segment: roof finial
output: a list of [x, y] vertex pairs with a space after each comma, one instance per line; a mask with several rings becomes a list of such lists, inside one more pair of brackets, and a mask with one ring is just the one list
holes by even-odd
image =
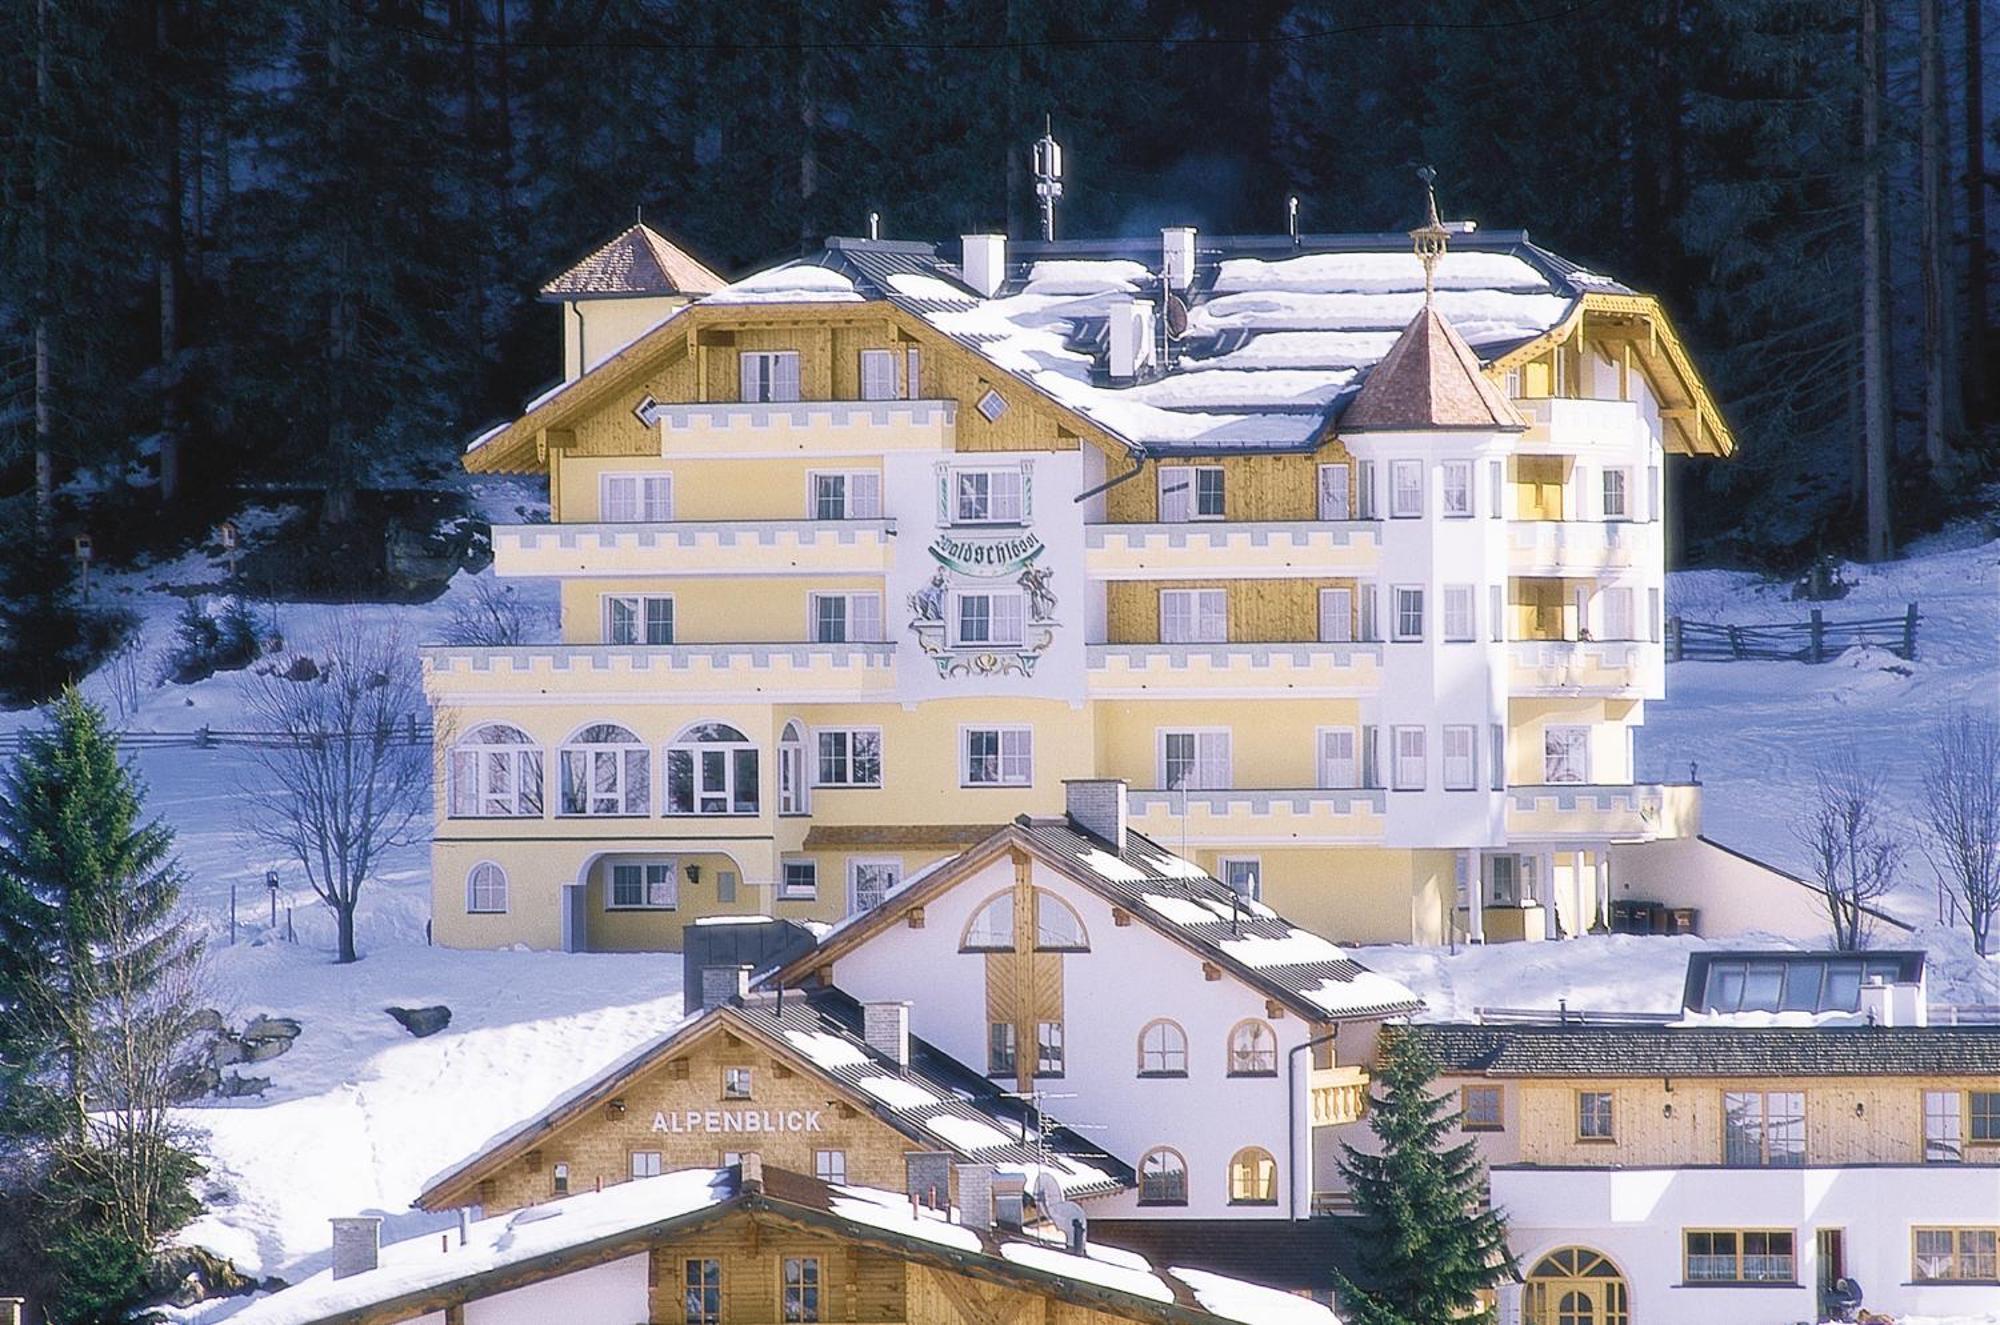
[[1433, 303], [1435, 268], [1445, 253], [1448, 243], [1449, 232], [1439, 218], [1435, 196], [1434, 183], [1437, 173], [1433, 167], [1424, 164], [1416, 172], [1426, 191], [1427, 213], [1425, 224], [1410, 232], [1416, 254], [1423, 266], [1425, 279], [1425, 303], [1428, 308]]
[[639, 203], [635, 205], [635, 225], [643, 225], [643, 204]]

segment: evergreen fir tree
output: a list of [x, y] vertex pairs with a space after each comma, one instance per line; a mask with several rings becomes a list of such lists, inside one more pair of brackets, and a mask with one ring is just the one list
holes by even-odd
[[1486, 1207], [1483, 1170], [1473, 1142], [1447, 1144], [1457, 1119], [1447, 1098], [1430, 1092], [1437, 1067], [1419, 1041], [1393, 1032], [1385, 1036], [1368, 1123], [1381, 1148], [1375, 1155], [1344, 1145], [1340, 1168], [1349, 1184], [1360, 1220], [1359, 1247], [1368, 1290], [1341, 1283], [1344, 1318], [1359, 1325], [1444, 1325], [1448, 1322], [1490, 1321], [1492, 1312], [1479, 1309], [1479, 1293], [1517, 1275], [1500, 1214]]

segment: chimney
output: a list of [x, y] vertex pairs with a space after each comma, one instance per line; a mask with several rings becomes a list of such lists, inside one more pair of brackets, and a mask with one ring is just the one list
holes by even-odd
[[25, 1299], [13, 1297], [0, 1297], [0, 1325], [22, 1325]]
[[1890, 1027], [1897, 1025], [1897, 1001], [1894, 995], [1894, 987], [1877, 975], [1867, 979], [1860, 992], [1859, 1012], [1866, 1023], [1873, 1026]]
[[469, 1207], [460, 1206], [457, 1210], [458, 1242], [461, 1247], [469, 1244], [469, 1233], [472, 1220]]
[[1127, 298], [1112, 304], [1109, 313], [1109, 375], [1114, 381], [1130, 382], [1154, 362], [1153, 308], [1149, 302]]
[[336, 1280], [376, 1269], [379, 1259], [381, 1218], [374, 1216], [332, 1217], [332, 1277]]
[[994, 1226], [995, 1214], [994, 1186], [997, 1170], [995, 1166], [987, 1164], [959, 1164], [957, 1168], [960, 1220], [964, 1227], [980, 1230], [989, 1230]]
[[1126, 850], [1128, 818], [1127, 783], [1122, 779], [1065, 779], [1066, 813], [1077, 828], [1096, 834], [1111, 843], [1115, 852], [1121, 854]]
[[740, 1170], [740, 1194], [751, 1195], [762, 1193], [764, 1186], [764, 1177], [762, 1167], [761, 1154], [756, 1152], [748, 1152], [741, 1155], [739, 1162]]
[[906, 1184], [913, 1211], [925, 1207], [948, 1212], [950, 1207], [950, 1183], [953, 1155], [943, 1151], [912, 1151], [906, 1153]]
[[1196, 229], [1192, 227], [1169, 227], [1162, 230], [1162, 260], [1161, 275], [1167, 287], [1175, 291], [1186, 291], [1194, 280], [1196, 261]]
[[964, 282], [983, 297], [993, 297], [1004, 283], [1007, 263], [1007, 238], [1001, 234], [962, 235], [961, 271]]
[[900, 1066], [907, 1066], [909, 1061], [909, 1003], [905, 1001], [866, 1002], [863, 1006], [864, 1026], [864, 1039], [868, 1046]]
[[723, 1005], [747, 997], [752, 966], [747, 965], [722, 965], [704, 967], [701, 974], [700, 1007], [706, 1009]]
[[1025, 1176], [1017, 1172], [996, 1173], [992, 1181], [994, 1215], [996, 1224], [1018, 1230], [1025, 1224]]

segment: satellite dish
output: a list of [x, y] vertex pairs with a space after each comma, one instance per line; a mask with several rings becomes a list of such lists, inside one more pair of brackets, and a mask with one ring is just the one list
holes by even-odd
[[1184, 336], [1188, 331], [1189, 311], [1186, 304], [1175, 294], [1168, 292], [1165, 299], [1163, 315], [1167, 333], [1169, 337], [1176, 340]]

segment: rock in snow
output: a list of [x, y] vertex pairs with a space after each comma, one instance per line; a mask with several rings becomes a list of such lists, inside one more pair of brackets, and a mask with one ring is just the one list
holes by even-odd
[[441, 1031], [449, 1025], [452, 1017], [451, 1010], [442, 1004], [413, 1009], [391, 1006], [384, 1010], [416, 1038], [423, 1038]]

